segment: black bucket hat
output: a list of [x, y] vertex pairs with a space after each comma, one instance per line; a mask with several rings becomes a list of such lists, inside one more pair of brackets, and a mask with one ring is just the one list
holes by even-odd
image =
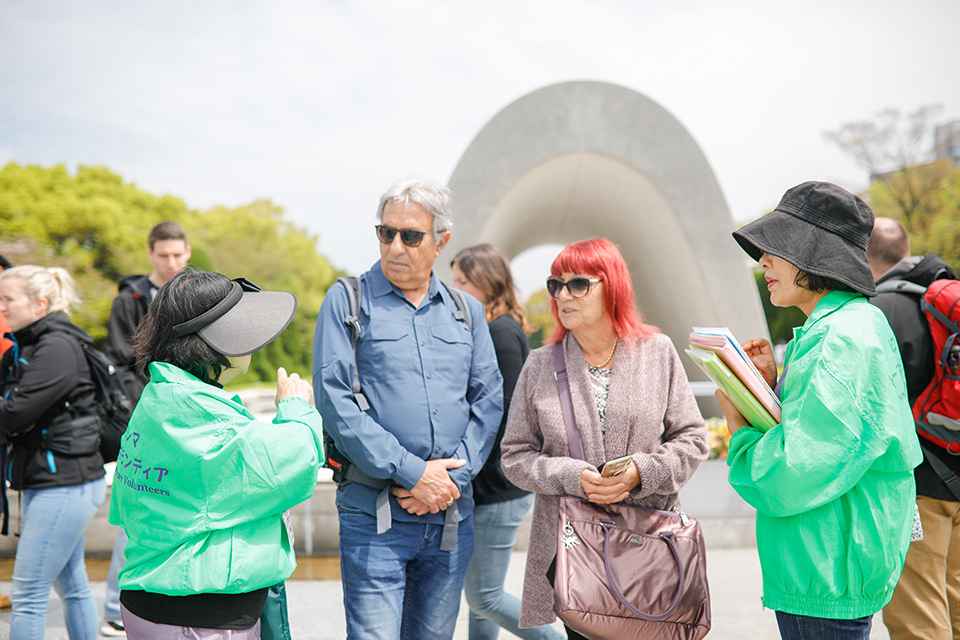
[[874, 223], [874, 214], [867, 204], [856, 195], [832, 183], [811, 181], [803, 183], [788, 190], [774, 210], [761, 218], [733, 232], [733, 236], [746, 253], [757, 261], [764, 252], [783, 259], [805, 272], [834, 279], [868, 296], [876, 295], [875, 283], [867, 260], [866, 251]]
[[258, 286], [243, 278], [232, 280], [232, 288], [224, 299], [205, 312], [187, 321], [173, 326], [173, 332], [178, 338], [194, 332], [215, 351], [229, 357], [238, 357], [254, 353], [271, 342], [285, 330], [292, 320], [297, 306], [297, 298], [290, 292], [261, 291]]

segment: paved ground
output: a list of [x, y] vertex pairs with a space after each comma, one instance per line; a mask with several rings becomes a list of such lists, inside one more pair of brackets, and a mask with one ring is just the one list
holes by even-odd
[[[762, 609], [760, 602], [760, 571], [755, 548], [708, 549], [708, 571], [712, 598], [713, 628], [708, 637], [712, 640], [736, 640], [775, 639], [779, 637], [773, 612]], [[325, 580], [290, 580], [287, 585], [292, 631], [295, 640], [332, 640], [345, 638], [342, 599], [339, 581]], [[53, 594], [50, 602], [46, 640], [67, 640], [60, 600]], [[507, 582], [510, 592], [519, 593], [522, 581], [524, 554], [517, 551], [512, 562]], [[466, 608], [464, 604], [459, 617], [455, 640], [467, 640]], [[888, 640], [888, 633], [877, 615], [871, 636], [871, 640]], [[0, 612], [0, 638], [8, 638], [10, 612]], [[104, 582], [94, 582], [92, 585], [101, 610], [105, 589]], [[9, 593], [9, 583], [0, 582], [0, 592]], [[501, 639], [516, 637], [503, 631]]]

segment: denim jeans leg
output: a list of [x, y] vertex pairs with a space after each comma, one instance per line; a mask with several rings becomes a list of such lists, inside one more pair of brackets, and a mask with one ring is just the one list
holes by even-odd
[[341, 568], [341, 582], [348, 640], [395, 640], [399, 639], [404, 589], [406, 581], [406, 564], [415, 555], [420, 540], [406, 537], [400, 530], [403, 523], [395, 522], [388, 532], [378, 535], [375, 517], [353, 509], [339, 508], [339, 544]]
[[473, 519], [472, 515], [460, 521], [455, 551], [441, 551], [440, 546], [443, 526], [438, 524], [418, 525], [423, 533], [419, 542], [420, 550], [407, 566], [407, 585], [404, 596], [403, 617], [401, 624], [401, 640], [419, 640], [425, 638], [440, 640], [451, 640], [454, 633], [466, 574], [474, 548]]
[[785, 613], [777, 611], [776, 616], [782, 640], [869, 640], [872, 623], [872, 616], [855, 619], [831, 619], [805, 616]]
[[118, 532], [112, 552], [106, 584], [106, 595], [104, 607], [104, 621], [122, 623], [120, 608], [119, 596], [118, 575], [125, 562], [125, 556], [124, 552], [127, 540], [124, 528], [118, 527]]
[[13, 607], [10, 636], [19, 640], [41, 640], [44, 636], [47, 606], [51, 587], [55, 587], [63, 600], [66, 625], [71, 640], [96, 640], [98, 615], [95, 601], [88, 582], [83, 556], [84, 530], [105, 498], [105, 480], [101, 478], [82, 485], [22, 491], [22, 527], [16, 555], [11, 596]]
[[474, 507], [474, 553], [467, 573], [464, 592], [469, 609], [469, 640], [495, 640], [501, 628], [525, 640], [563, 640], [563, 635], [549, 626], [519, 629], [520, 599], [504, 591], [504, 584], [518, 529], [523, 519], [534, 503], [534, 495], [530, 494], [516, 499]]

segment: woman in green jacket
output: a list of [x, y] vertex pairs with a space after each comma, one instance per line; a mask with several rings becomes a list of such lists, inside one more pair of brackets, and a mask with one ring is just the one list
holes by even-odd
[[892, 597], [910, 540], [916, 498], [912, 470], [921, 460], [897, 344], [884, 315], [866, 299], [876, 293], [865, 252], [873, 224], [873, 213], [860, 198], [830, 183], [808, 182], [788, 190], [775, 211], [733, 233], [735, 240], [763, 267], [772, 304], [782, 307], [796, 306], [809, 317], [788, 346], [784, 370], [779, 380], [769, 341], [760, 338], [742, 345], [783, 402], [782, 423], [764, 433], [748, 424], [721, 392], [716, 392], [732, 435], [728, 454], [729, 482], [757, 511], [757, 543], [763, 572], [763, 605], [775, 610], [782, 638], [869, 639], [872, 618]]
[[188, 270], [174, 277], [157, 295], [133, 342], [139, 365], [148, 370], [149, 380], [124, 435], [113, 484], [110, 522], [122, 526], [127, 532], [126, 562], [119, 576], [121, 612], [128, 639], [165, 638], [184, 627], [194, 629], [190, 637], [250, 640], [260, 637], [260, 618], [269, 589], [289, 577], [296, 565], [290, 531], [283, 512], [312, 497], [323, 456], [321, 418], [310, 403], [313, 396], [309, 382], [278, 370], [277, 416], [272, 422], [256, 419], [237, 397], [221, 386], [247, 370], [252, 353], [269, 343], [289, 325], [296, 307], [296, 298], [290, 293], [263, 292], [247, 281], [232, 281], [219, 274]]

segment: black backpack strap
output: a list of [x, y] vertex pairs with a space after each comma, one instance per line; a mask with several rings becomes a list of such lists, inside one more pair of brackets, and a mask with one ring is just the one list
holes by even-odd
[[922, 297], [928, 288], [918, 284], [904, 280], [890, 280], [876, 285], [877, 294], [893, 292], [913, 294]]
[[464, 322], [468, 329], [472, 334], [472, 317], [464, 293], [460, 290], [450, 286], [445, 283], [442, 283], [455, 302], [457, 308], [454, 312], [455, 319], [459, 321]]
[[[392, 523], [392, 517], [389, 501], [389, 490], [392, 485], [391, 480], [371, 478], [337, 451], [331, 438], [325, 433], [325, 445], [328, 466], [334, 469], [334, 479], [338, 485], [353, 482], [380, 489], [376, 502], [376, 513], [378, 534], [390, 530]], [[356, 403], [362, 412], [370, 409], [369, 403], [361, 389], [359, 377], [359, 368], [356, 361], [356, 346], [362, 332], [362, 328], [359, 321], [361, 310], [361, 282], [359, 277], [339, 277], [338, 282], [342, 283], [348, 296], [349, 310], [343, 321], [351, 333], [351, 345], [354, 355], [354, 375], [352, 385], [352, 390]]]
[[[358, 406], [363, 412], [369, 410], [370, 406], [361, 389], [359, 377], [359, 370], [356, 360], [356, 346], [362, 332], [360, 320], [362, 294], [360, 277], [340, 277], [337, 281], [342, 283], [346, 290], [349, 303], [349, 313], [344, 318], [344, 324], [351, 330], [351, 344], [354, 354], [354, 364], [355, 368], [352, 390]], [[378, 534], [388, 531], [392, 524], [392, 516], [389, 503], [390, 487], [394, 484], [389, 480], [370, 477], [348, 461], [342, 461], [339, 474], [334, 474], [343, 482], [355, 482], [380, 489], [376, 502], [376, 514]], [[445, 551], [453, 551], [456, 545], [459, 519], [459, 513], [456, 502], [446, 509], [440, 548]], [[472, 320], [466, 300], [462, 292], [443, 283], [456, 303], [457, 309], [454, 313], [456, 319], [465, 323], [472, 333]]]
[[925, 459], [941, 479], [956, 501], [960, 501], [960, 479], [936, 454], [929, 450], [923, 439], [924, 438], [920, 438], [921, 448]]
[[348, 314], [344, 318], [344, 323], [351, 332], [351, 344], [354, 354], [354, 360], [355, 368], [352, 389], [355, 400], [361, 411], [369, 411], [370, 405], [360, 387], [359, 370], [356, 361], [356, 346], [362, 332], [359, 319], [361, 310], [361, 284], [360, 277], [339, 277], [338, 282], [342, 283], [346, 290], [350, 309]]

